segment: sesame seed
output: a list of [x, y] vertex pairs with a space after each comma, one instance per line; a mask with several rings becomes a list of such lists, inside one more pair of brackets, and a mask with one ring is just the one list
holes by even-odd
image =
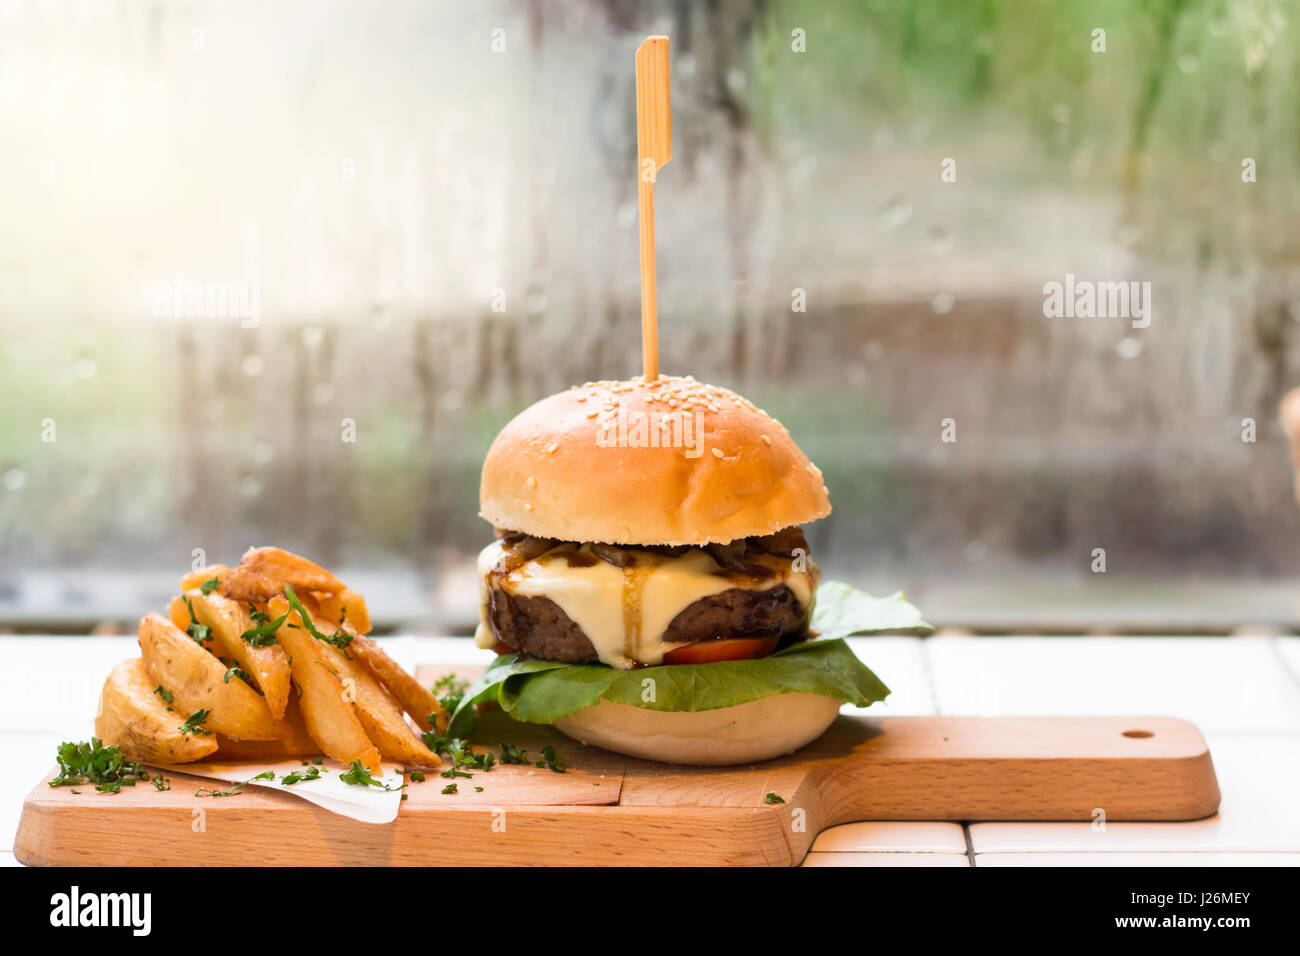
[[549, 454], [554, 453], [558, 448], [558, 442], [553, 442], [548, 445], [546, 449], [546, 453]]
[[760, 435], [760, 440], [765, 444], [771, 446], [771, 440], [769, 436], [765, 434]]
[[713, 455], [717, 458], [721, 459], [725, 457], [724, 453], [720, 449], [715, 447], [712, 450]]
[[526, 486], [531, 489], [535, 489], [537, 486], [537, 482], [536, 478], [532, 476], [528, 476], [525, 480]]

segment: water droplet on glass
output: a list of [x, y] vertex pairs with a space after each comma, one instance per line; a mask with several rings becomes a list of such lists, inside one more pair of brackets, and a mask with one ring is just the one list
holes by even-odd
[[862, 348], [862, 352], [865, 359], [869, 361], [875, 361], [880, 359], [884, 354], [884, 347], [880, 342], [873, 340], [864, 344]]
[[1071, 158], [1070, 163], [1070, 169], [1075, 178], [1082, 179], [1086, 178], [1092, 168], [1093, 158], [1091, 150], [1085, 147], [1077, 150]]
[[1227, 19], [1221, 15], [1214, 15], [1209, 18], [1207, 22], [1207, 29], [1210, 35], [1217, 37], [1222, 37], [1226, 35], [1227, 31]]
[[1141, 237], [1141, 230], [1136, 224], [1126, 223], [1117, 227], [1116, 232], [1116, 238], [1123, 246], [1132, 246], [1136, 244]]
[[873, 137], [873, 144], [877, 150], [883, 150], [888, 149], [893, 145], [894, 139], [894, 133], [891, 127], [887, 126], [881, 126], [875, 133]]
[[303, 343], [307, 348], [312, 349], [317, 348], [321, 343], [324, 337], [324, 331], [319, 325], [308, 325], [301, 330], [301, 339]]
[[638, 212], [636, 203], [626, 202], [619, 205], [616, 215], [616, 220], [620, 229], [631, 229], [636, 225]]
[[263, 441], [259, 441], [253, 445], [253, 458], [259, 463], [264, 464], [270, 461], [274, 454], [274, 447], [271, 442]]
[[5, 472], [2, 479], [5, 488], [10, 491], [17, 491], [23, 488], [26, 483], [26, 475], [24, 471], [18, 468], [11, 468]]
[[77, 377], [81, 379], [86, 380], [93, 378], [97, 373], [97, 362], [92, 358], [84, 357], [76, 361], [74, 368], [74, 372]]
[[381, 307], [378, 307], [373, 310], [371, 316], [374, 327], [378, 330], [383, 330], [388, 328], [391, 324], [391, 316], [387, 310]]
[[952, 250], [954, 242], [953, 234], [946, 228], [941, 226], [932, 226], [927, 235], [927, 249], [932, 255], [939, 256], [945, 255]]
[[1191, 74], [1197, 72], [1199, 65], [1199, 61], [1196, 55], [1191, 53], [1184, 53], [1179, 56], [1177, 61], [1179, 70], [1185, 74]]
[[964, 551], [966, 559], [970, 562], [977, 563], [985, 559], [988, 553], [988, 547], [982, 541], [976, 540], [972, 540], [965, 545]]
[[1051, 110], [1051, 118], [1057, 123], [1061, 125], [1067, 125], [1070, 121], [1071, 111], [1069, 105], [1062, 102], [1054, 105]]
[[545, 312], [547, 304], [547, 295], [543, 292], [533, 292], [528, 295], [526, 304], [528, 312], [533, 315], [540, 315]]
[[248, 377], [257, 377], [261, 375], [264, 370], [265, 364], [263, 359], [258, 354], [251, 354], [244, 357], [241, 363], [241, 369], [244, 375]]
[[1135, 358], [1142, 353], [1144, 346], [1142, 339], [1136, 336], [1126, 336], [1117, 344], [1116, 349], [1117, 354], [1122, 358], [1129, 359]]
[[241, 496], [247, 498], [252, 498], [258, 496], [261, 492], [262, 488], [262, 484], [256, 477], [248, 476], [240, 480], [238, 487], [238, 491]]
[[696, 62], [693, 54], [686, 53], [679, 56], [676, 61], [676, 67], [678, 76], [685, 79], [694, 76], [696, 69]]
[[939, 292], [933, 298], [931, 302], [932, 310], [939, 315], [945, 315], [950, 314], [954, 306], [954, 298], [952, 294], [947, 292]]
[[81, 495], [86, 496], [91, 496], [96, 494], [99, 489], [99, 480], [97, 476], [93, 474], [87, 474], [82, 476], [78, 484], [78, 489]]
[[463, 401], [463, 394], [461, 391], [452, 389], [443, 394], [441, 402], [443, 408], [449, 411], [455, 411], [461, 408]]
[[877, 209], [876, 218], [877, 226], [882, 231], [889, 231], [904, 225], [912, 219], [912, 204], [903, 197], [895, 196]]
[[320, 383], [313, 390], [313, 399], [318, 404], [326, 404], [331, 401], [334, 395], [334, 388], [332, 384], [326, 383]]
[[727, 73], [727, 86], [734, 92], [740, 92], [745, 88], [746, 82], [746, 76], [744, 72], [738, 68], [734, 68]]

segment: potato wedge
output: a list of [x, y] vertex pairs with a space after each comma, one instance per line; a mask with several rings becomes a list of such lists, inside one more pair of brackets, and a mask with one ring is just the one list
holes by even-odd
[[172, 623], [182, 631], [186, 631], [192, 621], [188, 608], [183, 597], [178, 595], [171, 599], [168, 609], [168, 616]]
[[322, 755], [323, 751], [308, 732], [302, 712], [296, 698], [290, 697], [284, 716], [284, 721], [290, 728], [289, 735], [281, 739], [264, 741], [238, 740], [217, 735], [218, 748], [216, 754], [217, 759], [248, 760], [275, 760], [291, 757], [305, 757]]
[[210, 711], [203, 727], [213, 732], [243, 739], [274, 739], [287, 735], [289, 728], [273, 717], [264, 699], [239, 677], [226, 680], [227, 668], [211, 653], [199, 645], [162, 615], [150, 611], [140, 622], [139, 639], [143, 659], [155, 683], [163, 686], [175, 696], [174, 708], [183, 720], [200, 709]]
[[[346, 695], [353, 697], [354, 710], [368, 737], [372, 740], [382, 757], [412, 766], [433, 768], [440, 766], [440, 760], [423, 742], [407, 722], [399, 703], [365, 667], [347, 657], [345, 652], [333, 646], [317, 642], [321, 653], [341, 680]], [[329, 633], [334, 630], [317, 621], [317, 626]]]
[[330, 572], [300, 556], [274, 547], [251, 548], [243, 557], [239, 566], [231, 570], [222, 583], [221, 594], [238, 601], [264, 602], [283, 592], [286, 586], [291, 586], [299, 593], [305, 591], [335, 594], [344, 591], [344, 585]]
[[215, 578], [219, 581], [225, 578], [229, 573], [230, 569], [224, 565], [217, 564], [204, 567], [186, 574], [180, 581], [180, 591], [185, 592], [195, 588], [199, 588], [206, 582]]
[[290, 692], [290, 667], [284, 650], [277, 644], [255, 646], [240, 636], [256, 626], [244, 605], [216, 593], [204, 594], [198, 589], [187, 591], [184, 597], [199, 623], [208, 626], [213, 639], [207, 646], [217, 656], [235, 661], [261, 692], [273, 717], [279, 718], [284, 715]]
[[134, 658], [116, 665], [103, 686], [95, 721], [95, 733], [104, 743], [119, 746], [126, 760], [157, 764], [178, 764], [200, 760], [217, 751], [218, 743], [216, 735], [184, 734], [179, 730], [187, 716], [172, 708], [155, 691], [157, 685], [141, 658]]
[[365, 599], [361, 594], [344, 587], [340, 592], [334, 593], [314, 592], [313, 597], [322, 615], [329, 621], [343, 621], [359, 634], [368, 634], [372, 626]]
[[423, 731], [430, 731], [435, 729], [429, 718], [434, 715], [438, 732], [446, 732], [448, 716], [436, 696], [392, 659], [375, 640], [358, 634], [349, 645], [349, 652], [397, 698], [403, 708]]
[[[375, 775], [381, 772], [379, 752], [366, 733], [351, 702], [345, 699], [342, 682], [320, 649], [327, 646], [308, 634], [294, 613], [280, 626], [277, 635], [280, 644], [288, 655], [294, 682], [300, 693], [298, 700], [309, 733], [326, 755], [344, 764], [358, 761]], [[271, 598], [267, 612], [276, 620], [290, 609], [288, 603], [281, 595]]]

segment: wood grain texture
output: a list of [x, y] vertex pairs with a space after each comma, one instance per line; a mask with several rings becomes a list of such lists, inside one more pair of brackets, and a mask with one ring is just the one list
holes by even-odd
[[[140, 786], [112, 796], [37, 785], [27, 797], [14, 846], [23, 863], [55, 865], [285, 865], [383, 864], [404, 865], [791, 865], [800, 862], [817, 834], [829, 826], [860, 820], [1092, 820], [1099, 808], [1108, 820], [1192, 820], [1216, 813], [1220, 794], [1208, 750], [1195, 725], [1169, 717], [938, 717], [873, 719], [842, 716], [821, 739], [798, 753], [756, 765], [730, 768], [690, 768], [650, 763], [582, 746], [547, 727], [518, 724], [498, 711], [488, 711], [474, 734], [476, 750], [494, 749], [501, 741], [527, 747], [533, 761], [542, 745], [552, 744], [570, 768], [563, 775], [529, 765], [504, 765], [459, 782], [460, 794], [443, 796], [440, 776], [411, 786], [396, 823], [384, 826], [356, 823], [281, 793], [254, 789], [223, 800], [193, 796], [202, 780], [175, 773], [168, 793]], [[204, 830], [195, 832], [195, 810], [203, 811]], [[784, 804], [765, 804], [768, 792], [782, 796]]]

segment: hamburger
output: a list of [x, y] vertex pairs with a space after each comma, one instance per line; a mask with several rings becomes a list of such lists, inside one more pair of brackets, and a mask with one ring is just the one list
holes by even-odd
[[[472, 721], [472, 704], [494, 699], [515, 719], [548, 723], [583, 743], [654, 760], [693, 764], [740, 764], [791, 752], [821, 735], [847, 700], [865, 706], [889, 692], [840, 640], [811, 640], [820, 576], [801, 527], [832, 511], [823, 477], [779, 422], [735, 392], [682, 377], [589, 382], [541, 400], [510, 421], [491, 444], [482, 471], [479, 509], [496, 534], [478, 557], [481, 611], [475, 643], [500, 655], [454, 716], [453, 730]], [[851, 593], [846, 597], [889, 607], [887, 627], [923, 624], [899, 595], [884, 602]], [[837, 605], [842, 611], [848, 589], [839, 586]], [[879, 618], [881, 606], [856, 608]]]

